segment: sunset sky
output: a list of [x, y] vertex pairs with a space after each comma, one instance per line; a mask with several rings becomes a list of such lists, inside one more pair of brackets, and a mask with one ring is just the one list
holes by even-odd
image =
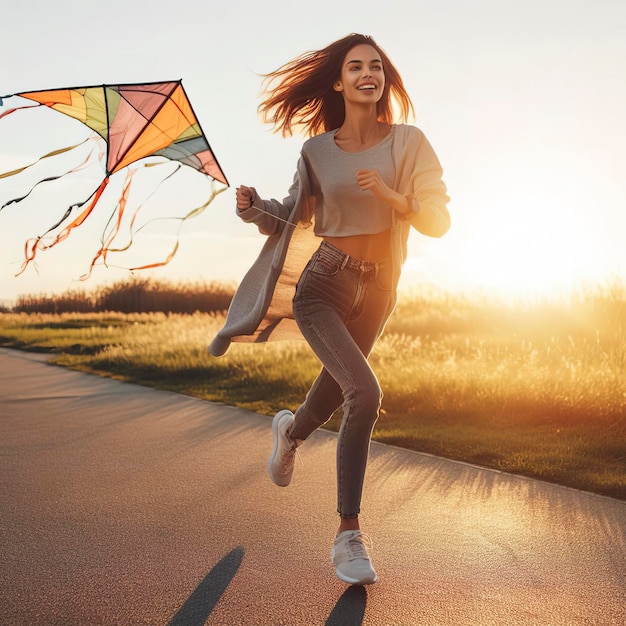
[[[615, 0], [548, 0], [404, 1], [341, 3], [322, 0], [308, 5], [285, 0], [251, 3], [247, 1], [154, 3], [141, 0], [88, 5], [70, 0], [2, 0], [3, 50], [0, 96], [25, 91], [69, 86], [181, 79], [210, 143], [232, 185], [203, 214], [183, 226], [180, 251], [169, 266], [144, 275], [183, 281], [239, 280], [263, 243], [262, 236], [234, 216], [234, 186], [255, 185], [263, 197], [284, 198], [291, 181], [303, 137], [283, 139], [258, 120], [260, 76], [305, 51], [319, 48], [353, 31], [372, 35], [399, 68], [416, 109], [416, 123], [426, 134], [440, 157], [451, 198], [452, 230], [439, 241], [413, 233], [402, 287], [434, 285], [444, 288], [518, 295], [551, 293], [626, 275], [626, 121], [626, 79], [626, 3]], [[60, 245], [40, 255], [38, 273], [33, 266], [17, 279], [25, 240], [46, 230], [68, 207], [96, 187], [103, 172], [96, 161], [92, 167], [39, 187], [27, 200], [0, 211], [0, 303], [26, 293], [57, 293], [72, 288], [87, 289], [129, 277], [124, 270], [98, 267], [87, 282], [76, 281], [88, 266], [107, 213], [96, 217]], [[27, 111], [0, 119], [0, 173], [21, 167], [52, 150], [77, 143], [91, 132], [76, 121], [50, 111]], [[150, 199], [156, 216], [176, 203], [177, 211], [199, 205], [210, 191], [206, 178], [189, 168], [173, 178]], [[58, 163], [0, 181], [0, 204], [28, 190], [28, 183], [78, 164], [85, 154], [59, 156]], [[141, 255], [163, 257], [172, 246], [171, 234], [154, 232], [142, 242]], [[138, 173], [136, 199], [147, 195], [162, 174]], [[104, 206], [114, 207], [118, 182], [113, 182]], [[13, 104], [6, 98], [0, 114]]]

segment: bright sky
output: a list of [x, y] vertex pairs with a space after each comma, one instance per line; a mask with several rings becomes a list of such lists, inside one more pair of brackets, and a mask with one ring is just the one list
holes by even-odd
[[[452, 230], [442, 239], [429, 239], [413, 232], [401, 286], [426, 285], [520, 295], [551, 292], [626, 274], [626, 140], [624, 63], [626, 59], [626, 3], [620, 0], [460, 0], [339, 3], [335, 0], [295, 3], [290, 0], [163, 3], [113, 0], [98, 6], [71, 0], [2, 0], [3, 62], [0, 94], [69, 86], [181, 79], [202, 126], [232, 186], [201, 215], [184, 224], [180, 250], [170, 265], [145, 275], [182, 281], [239, 280], [264, 242], [262, 236], [234, 216], [234, 187], [240, 184], [255, 185], [263, 197], [284, 198], [292, 178], [302, 138], [282, 139], [257, 119], [260, 76], [302, 52], [319, 48], [353, 31], [372, 35], [398, 66], [417, 110], [416, 124], [424, 130], [440, 158], [451, 197]], [[17, 279], [26, 238], [41, 233], [96, 186], [103, 171], [95, 166], [41, 186], [26, 200], [0, 211], [0, 301], [12, 301], [18, 294], [57, 293], [72, 288], [90, 288], [129, 276], [124, 270], [99, 267], [88, 282], [77, 282], [91, 260], [103, 218], [74, 231], [68, 240], [39, 256], [39, 274], [31, 267]], [[20, 112], [0, 120], [0, 173], [16, 169], [52, 150], [71, 145], [90, 134], [81, 124], [54, 112]], [[191, 170], [173, 177], [151, 199], [155, 206], [194, 208], [209, 192], [204, 176]], [[85, 152], [59, 158], [58, 164], [0, 181], [0, 204], [26, 191], [40, 174], [65, 170], [84, 159]], [[142, 242], [143, 250], [161, 258], [168, 252], [173, 240], [154, 235]], [[107, 207], [114, 207], [120, 181], [112, 182]], [[149, 174], [138, 174], [137, 189], [150, 189]], [[0, 113], [12, 105], [9, 98]]]

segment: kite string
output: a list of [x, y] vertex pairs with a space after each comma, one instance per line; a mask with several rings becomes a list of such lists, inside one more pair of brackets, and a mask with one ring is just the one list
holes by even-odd
[[288, 220], [272, 213], [264, 209], [259, 208], [255, 206], [253, 208], [252, 206], [248, 208], [252, 208], [273, 218], [286, 224], [296, 227], [300, 224], [299, 223], [295, 223]]

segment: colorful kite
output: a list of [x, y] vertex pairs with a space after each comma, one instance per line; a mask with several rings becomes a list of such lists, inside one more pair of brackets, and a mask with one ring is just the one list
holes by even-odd
[[[130, 219], [124, 215], [132, 176], [138, 168], [159, 164], [146, 160], [141, 166], [137, 162], [148, 157], [163, 157], [171, 162], [177, 162], [174, 170], [166, 176], [165, 181], [184, 165], [190, 166], [211, 178], [211, 192], [207, 201], [178, 219], [180, 223], [178, 231], [185, 220], [202, 212], [218, 194], [225, 190], [229, 184], [200, 126], [180, 80], [167, 82], [79, 87], [11, 94], [37, 103], [18, 106], [0, 113], [0, 119], [17, 111], [44, 105], [80, 121], [96, 132], [88, 139], [105, 139], [106, 151], [101, 155], [106, 175], [95, 191], [84, 201], [71, 205], [62, 217], [41, 235], [27, 240], [25, 247], [25, 260], [19, 273], [23, 272], [36, 255], [37, 251], [48, 249], [66, 239], [73, 229], [81, 225], [94, 210], [112, 175], [126, 168], [127, 174], [122, 193], [102, 235], [100, 248], [92, 260], [87, 277], [97, 262], [107, 265], [107, 253], [127, 250], [132, 244], [132, 237], [140, 228], [135, 229], [135, 223], [140, 207], [136, 207]], [[32, 164], [0, 174], [0, 179], [19, 174], [39, 162], [76, 148], [86, 142], [47, 153]], [[119, 234], [123, 217], [129, 222], [131, 231], [124, 247], [112, 248], [113, 244]], [[165, 265], [174, 257], [179, 245], [177, 236], [176, 244], [164, 260], [128, 269], [134, 270]], [[59, 178], [63, 175], [49, 177], [39, 181], [24, 195], [4, 203], [0, 208], [24, 200], [39, 184]], [[85, 161], [64, 174], [75, 172], [85, 167], [89, 157]]]

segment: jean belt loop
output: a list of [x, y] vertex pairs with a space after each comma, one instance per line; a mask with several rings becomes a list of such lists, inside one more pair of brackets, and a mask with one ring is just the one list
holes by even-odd
[[346, 266], [348, 263], [350, 257], [346, 254], [344, 257], [340, 266], [340, 270], [344, 270]]

